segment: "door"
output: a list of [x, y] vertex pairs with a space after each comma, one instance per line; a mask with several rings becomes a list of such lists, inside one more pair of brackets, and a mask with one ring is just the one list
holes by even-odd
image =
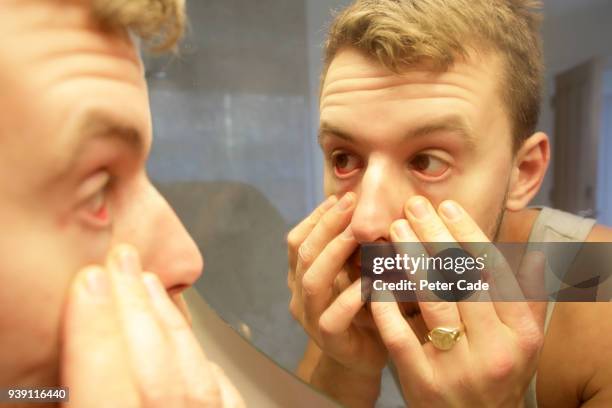
[[599, 58], [595, 58], [556, 76], [556, 92], [553, 101], [555, 112], [554, 147], [554, 177], [552, 193], [553, 205], [559, 209], [583, 216], [596, 217], [596, 191], [598, 166], [597, 166], [602, 95], [602, 77], [604, 62]]

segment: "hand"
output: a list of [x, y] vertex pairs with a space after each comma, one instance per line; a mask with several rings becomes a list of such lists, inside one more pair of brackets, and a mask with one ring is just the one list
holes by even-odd
[[[537, 367], [537, 360], [543, 341], [543, 325], [546, 307], [545, 302], [474, 302], [445, 302], [421, 301], [423, 293], [417, 294], [421, 313], [428, 330], [438, 327], [465, 327], [465, 331], [451, 350], [443, 351], [437, 349], [430, 343], [421, 344], [417, 335], [401, 314], [396, 302], [373, 302], [371, 306], [375, 322], [397, 368], [404, 395], [411, 407], [521, 406], [525, 391]], [[393, 242], [450, 243], [482, 243], [490, 241], [467, 213], [456, 203], [448, 201], [440, 205], [439, 214], [424, 197], [413, 197], [406, 203], [406, 220], [398, 220], [390, 227]], [[513, 299], [520, 288], [509, 269], [498, 266], [492, 274], [493, 291], [511, 290]], [[534, 276], [544, 277], [542, 259], [537, 257], [526, 263], [519, 275], [527, 276], [532, 289]], [[453, 205], [456, 211], [447, 211]], [[420, 204], [420, 210], [414, 207]]]
[[165, 407], [244, 407], [242, 399], [220, 368], [207, 360], [184, 317], [173, 303], [156, 275], [142, 272], [137, 252], [129, 246], [119, 246], [112, 251], [105, 266], [88, 267], [78, 273], [70, 290], [64, 321], [62, 359], [61, 363], [62, 385], [70, 388], [70, 407], [84, 408], [109, 407], [146, 408]]
[[345, 265], [349, 257], [357, 249], [358, 244], [349, 226], [356, 200], [354, 193], [348, 193], [339, 201], [332, 196], [288, 234], [289, 261], [288, 285], [292, 293], [290, 308], [292, 315], [304, 328], [307, 333], [317, 344], [325, 356], [330, 357], [347, 370], [380, 379], [380, 372], [386, 363], [387, 353], [379, 337], [376, 329], [355, 325], [355, 316], [364, 311], [361, 290], [361, 279], [351, 283]]

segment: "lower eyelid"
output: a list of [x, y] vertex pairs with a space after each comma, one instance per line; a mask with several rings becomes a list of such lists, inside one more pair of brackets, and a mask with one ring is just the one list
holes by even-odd
[[415, 170], [410, 169], [410, 172], [414, 173], [418, 178], [424, 182], [429, 183], [436, 183], [444, 181], [450, 177], [451, 168], [450, 167], [445, 170], [443, 174], [439, 176], [427, 176], [422, 174], [422, 173]]
[[341, 174], [334, 168], [334, 174], [335, 174], [337, 178], [344, 179], [352, 177], [354, 174], [355, 173], [359, 171], [359, 168], [352, 170], [351, 171], [347, 173]]

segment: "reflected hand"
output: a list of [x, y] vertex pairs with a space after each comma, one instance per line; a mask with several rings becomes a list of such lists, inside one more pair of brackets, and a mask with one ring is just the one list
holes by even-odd
[[126, 407], [130, 408], [171, 407], [244, 407], [242, 399], [220, 368], [207, 360], [184, 317], [173, 303], [156, 275], [142, 272], [138, 255], [130, 246], [120, 246], [112, 251], [105, 266], [88, 267], [78, 273], [70, 290], [66, 311], [63, 332], [62, 365], [62, 385], [70, 388], [70, 407]]
[[[331, 358], [346, 370], [368, 376], [379, 377], [382, 369], [386, 363], [387, 353], [375, 328], [360, 327], [354, 324], [356, 315], [361, 311], [364, 304], [361, 294], [361, 280], [350, 282], [345, 266], [348, 259], [358, 246], [357, 242], [349, 226], [354, 209], [356, 198], [354, 193], [348, 193], [339, 201], [332, 196], [288, 234], [289, 261], [288, 285], [292, 293], [290, 308], [292, 314], [323, 352], [323, 359]], [[339, 288], [339, 293], [335, 293], [335, 288]]]
[[[430, 342], [421, 345], [422, 333], [416, 333], [404, 319], [396, 302], [375, 302], [371, 304], [373, 316], [382, 338], [397, 368], [405, 397], [411, 407], [521, 406], [525, 391], [537, 367], [538, 356], [543, 342], [543, 327], [546, 303], [521, 301], [507, 302], [491, 302], [492, 298], [517, 299], [517, 292], [527, 294], [525, 290], [537, 290], [534, 279], [539, 280], [543, 288], [543, 263], [541, 257], [526, 258], [516, 281], [506, 262], [497, 262], [495, 270], [489, 270], [492, 293], [483, 301], [446, 302], [424, 301], [434, 294], [417, 292], [421, 314], [429, 331], [437, 327], [460, 328], [463, 323], [465, 331], [450, 350], [439, 350]], [[390, 227], [393, 242], [436, 243], [463, 243], [469, 253], [470, 244], [489, 242], [487, 237], [467, 213], [454, 202], [441, 203], [439, 214], [424, 197], [412, 197], [406, 205], [406, 220], [398, 220]], [[443, 211], [448, 205], [454, 205], [455, 211]], [[420, 203], [424, 205], [420, 210], [413, 208]], [[521, 276], [525, 277], [526, 285], [521, 284]], [[508, 297], [502, 291], [511, 291]], [[427, 279], [424, 275], [417, 279]]]

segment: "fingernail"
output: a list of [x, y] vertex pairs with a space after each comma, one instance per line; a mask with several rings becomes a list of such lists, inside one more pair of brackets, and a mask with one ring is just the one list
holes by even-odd
[[130, 275], [138, 275], [139, 272], [137, 256], [135, 252], [131, 247], [127, 246], [121, 246], [116, 252], [116, 260], [120, 271], [125, 274]]
[[342, 239], [346, 240], [350, 240], [354, 239], [354, 235], [351, 226], [348, 226], [342, 233], [341, 235]]
[[109, 283], [105, 274], [102, 270], [95, 268], [96, 269], [91, 269], [87, 272], [86, 277], [87, 288], [91, 294], [100, 297], [106, 297], [109, 293]]
[[409, 210], [414, 217], [420, 220], [426, 219], [430, 214], [429, 206], [423, 198], [418, 198], [411, 201], [409, 205]]
[[352, 204], [353, 204], [354, 200], [353, 194], [347, 193], [342, 198], [338, 203], [336, 209], [337, 207], [338, 212], [342, 212], [346, 211], [351, 208]]
[[460, 219], [462, 215], [461, 209], [459, 207], [455, 202], [451, 201], [445, 201], [440, 205], [440, 209], [443, 215], [448, 219], [452, 221], [456, 221]]
[[336, 196], [329, 196], [324, 202], [322, 206], [322, 210], [326, 211], [333, 207], [337, 202], [338, 200]]
[[165, 289], [164, 289], [155, 276], [150, 275], [146, 274], [148, 275], [143, 275], [142, 279], [145, 286], [150, 297], [160, 299], [164, 297], [166, 293]]
[[396, 222], [395, 222], [393, 226], [393, 231], [397, 238], [401, 240], [408, 239], [412, 237], [411, 230], [409, 224], [406, 220], [400, 220]]

